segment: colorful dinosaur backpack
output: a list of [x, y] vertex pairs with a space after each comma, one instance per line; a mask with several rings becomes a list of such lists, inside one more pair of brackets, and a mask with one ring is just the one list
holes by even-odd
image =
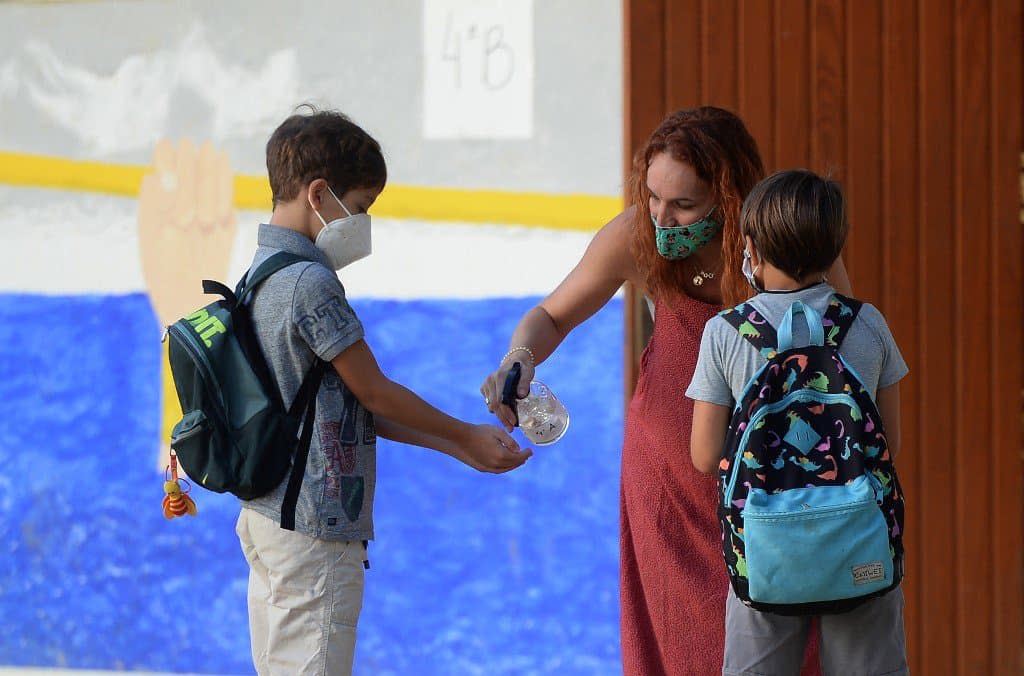
[[[824, 318], [799, 300], [793, 303], [776, 331], [750, 303], [720, 313], [767, 361], [749, 382], [732, 416], [719, 469], [720, 497], [719, 514], [723, 537], [723, 554], [736, 597], [754, 609], [788, 615], [810, 615], [845, 612], [896, 587], [902, 578], [904, 502], [877, 407], [854, 369], [841, 356], [838, 349], [863, 304], [837, 294], [832, 296]], [[799, 316], [809, 327], [810, 345], [793, 347], [793, 324]]]

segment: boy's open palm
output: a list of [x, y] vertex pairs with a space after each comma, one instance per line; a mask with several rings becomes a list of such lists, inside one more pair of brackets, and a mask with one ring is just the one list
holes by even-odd
[[515, 440], [504, 431], [494, 426], [481, 424], [471, 426], [465, 440], [458, 445], [456, 457], [466, 464], [482, 472], [503, 473], [517, 468], [524, 464], [528, 458], [532, 456], [532, 450], [528, 449], [521, 450]]

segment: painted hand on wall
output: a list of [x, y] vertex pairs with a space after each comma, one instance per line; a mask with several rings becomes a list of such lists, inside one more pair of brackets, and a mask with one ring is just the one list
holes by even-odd
[[[166, 326], [216, 299], [203, 294], [201, 280], [212, 279], [227, 283], [231, 253], [237, 230], [237, 220], [233, 205], [233, 178], [227, 154], [217, 150], [208, 141], [197, 149], [190, 140], [183, 140], [176, 145], [163, 139], [155, 146], [153, 171], [143, 177], [139, 198], [139, 238], [143, 273], [153, 307], [161, 326]], [[157, 457], [157, 469], [162, 472], [168, 463], [170, 432], [181, 416], [168, 362], [165, 343], [162, 359], [162, 417], [160, 450]]]
[[139, 236], [143, 273], [155, 312], [162, 326], [166, 326], [213, 300], [202, 293], [201, 279], [226, 280], [232, 248], [237, 229], [237, 220], [233, 205], [233, 179], [227, 153], [216, 150], [209, 141], [198, 148], [189, 140], [183, 140], [176, 145], [162, 139], [154, 149], [154, 170], [143, 178], [139, 199]]

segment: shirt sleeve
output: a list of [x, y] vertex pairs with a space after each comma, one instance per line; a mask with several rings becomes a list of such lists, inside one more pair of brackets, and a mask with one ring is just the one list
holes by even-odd
[[344, 289], [336, 274], [321, 265], [311, 263], [299, 276], [292, 302], [292, 317], [298, 333], [316, 355], [326, 361], [330, 361], [344, 350], [364, 337], [363, 326], [347, 301]]
[[720, 317], [714, 317], [705, 325], [694, 375], [685, 395], [692, 399], [720, 405], [732, 408], [734, 402], [728, 381], [725, 376], [724, 363], [721, 352], [722, 348], [723, 326], [731, 329]]
[[878, 389], [889, 387], [899, 382], [909, 373], [909, 369], [903, 357], [884, 317], [874, 306], [866, 305], [881, 347], [882, 362], [879, 371]]

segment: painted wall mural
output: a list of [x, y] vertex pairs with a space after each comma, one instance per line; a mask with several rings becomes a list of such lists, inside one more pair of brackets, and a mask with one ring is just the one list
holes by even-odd
[[[207, 302], [199, 280], [238, 281], [254, 252], [257, 225], [269, 215], [261, 150], [274, 126], [303, 100], [340, 108], [368, 127], [384, 145], [391, 181], [374, 216], [374, 255], [342, 271], [342, 280], [384, 372], [452, 414], [478, 423], [489, 420], [476, 388], [504, 352], [515, 322], [572, 269], [601, 220], [581, 231], [579, 214], [617, 208], [620, 162], [603, 162], [598, 146], [620, 137], [619, 112], [603, 113], [601, 93], [577, 92], [577, 101], [599, 112], [582, 122], [543, 81], [545, 67], [584, 70], [605, 62], [609, 35], [618, 36], [618, 2], [574, 0], [550, 16], [539, 2], [533, 9], [531, 50], [537, 67], [533, 129], [530, 138], [429, 141], [422, 137], [421, 107], [401, 105], [421, 90], [422, 2], [389, 0], [382, 12], [352, 2], [340, 23], [335, 3], [317, 0], [257, 10], [239, 0], [202, 4], [109, 0], [99, 3], [0, 3], [0, 241], [8, 263], [0, 268], [0, 640], [0, 666], [216, 674], [252, 674], [246, 623], [246, 568], [234, 531], [238, 500], [195, 488], [198, 516], [167, 521], [161, 507], [169, 430], [180, 416], [161, 338], [162, 328]], [[572, 430], [516, 473], [498, 477], [475, 472], [440, 454], [380, 441], [375, 528], [356, 662], [357, 674], [598, 674], [618, 672], [617, 552], [619, 447], [622, 430], [622, 302], [616, 299], [572, 335], [539, 373], [572, 412]], [[410, 40], [411, 50], [365, 51], [366, 34], [383, 43]], [[498, 218], [465, 217], [464, 202], [493, 209]], [[557, 27], [580, 36], [554, 48]], [[594, 16], [594, 30], [564, 20]]]
[[[153, 169], [143, 177], [138, 198], [140, 255], [146, 287], [160, 326], [164, 328], [211, 301], [204, 296], [199, 282], [204, 279], [227, 280], [232, 249], [237, 232], [237, 216], [233, 206], [233, 176], [228, 155], [207, 142], [197, 148], [188, 138], [176, 143], [166, 139], [159, 142], [153, 151]], [[161, 450], [157, 459], [158, 469], [168, 466], [170, 431], [182, 416], [167, 361], [163, 359]]]

